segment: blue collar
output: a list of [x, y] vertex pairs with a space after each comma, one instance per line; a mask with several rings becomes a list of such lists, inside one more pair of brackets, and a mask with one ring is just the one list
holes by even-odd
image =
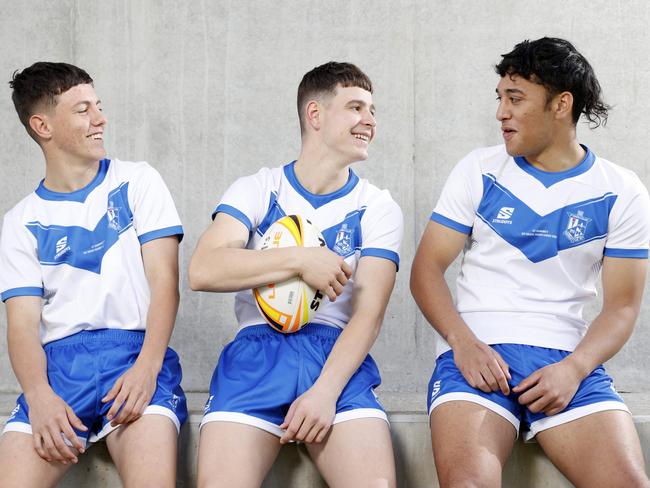
[[38, 196], [44, 200], [57, 201], [73, 201], [81, 203], [85, 202], [88, 195], [99, 185], [103, 182], [107, 173], [110, 163], [109, 159], [100, 160], [98, 172], [90, 183], [84, 188], [71, 192], [57, 192], [47, 189], [44, 185], [44, 180], [41, 181], [38, 187], [35, 191]]
[[287, 179], [296, 192], [298, 193], [316, 209], [332, 201], [342, 197], [350, 193], [359, 181], [359, 177], [350, 168], [348, 179], [344, 186], [331, 193], [325, 194], [313, 194], [303, 187], [295, 175], [295, 168], [294, 168], [296, 161], [284, 165], [284, 172]]
[[518, 156], [514, 158], [516, 164], [523, 170], [541, 182], [547, 188], [565, 179], [577, 176], [589, 170], [593, 165], [595, 161], [595, 156], [587, 146], [581, 145], [586, 152], [585, 156], [579, 164], [574, 167], [564, 171], [554, 172], [550, 172], [544, 171], [535, 167], [527, 161], [525, 157]]

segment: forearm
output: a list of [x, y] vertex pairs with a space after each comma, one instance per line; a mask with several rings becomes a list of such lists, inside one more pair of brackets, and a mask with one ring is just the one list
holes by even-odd
[[462, 319], [459, 314], [453, 301], [450, 290], [444, 277], [444, 271], [433, 265], [427, 265], [413, 271], [411, 279], [411, 292], [417, 304], [424, 316], [430, 324], [448, 343], [454, 349], [458, 344], [471, 339], [475, 339], [475, 335]]
[[144, 343], [138, 358], [139, 362], [145, 362], [158, 371], [160, 370], [173, 330], [179, 303], [178, 281], [171, 276], [164, 279], [160, 279], [151, 285], [151, 298], [147, 318]]
[[300, 269], [298, 254], [302, 248], [292, 248], [270, 249], [261, 251], [229, 247], [223, 247], [195, 253], [191, 261], [189, 271], [189, 279], [191, 288], [196, 291], [232, 292], [261, 286], [271, 283], [284, 281], [298, 274]]
[[623, 346], [631, 336], [638, 313], [638, 307], [631, 305], [626, 307], [622, 307], [611, 310], [603, 310], [591, 324], [586, 334], [573, 352], [564, 360], [576, 368], [581, 378], [586, 377], [599, 365], [613, 357]]
[[24, 327], [25, 324], [18, 324], [14, 323], [10, 320], [8, 326], [8, 331], [7, 335], [9, 355], [14, 372], [27, 399], [28, 403], [33, 394], [44, 388], [50, 388], [47, 376], [46, 356], [40, 341], [37, 328]]
[[337, 399], [353, 375], [357, 370], [369, 352], [379, 333], [382, 317], [369, 319], [365, 317], [353, 317], [338, 338], [323, 367], [321, 374], [316, 382], [315, 387], [327, 392]]

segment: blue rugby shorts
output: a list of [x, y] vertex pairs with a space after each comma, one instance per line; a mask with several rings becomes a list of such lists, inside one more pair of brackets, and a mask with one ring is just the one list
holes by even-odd
[[[284, 433], [280, 427], [292, 402], [314, 384], [341, 331], [335, 327], [312, 323], [293, 334], [283, 334], [266, 325], [249, 326], [241, 330], [233, 341], [224, 348], [214, 372], [201, 426], [213, 421], [235, 422], [255, 426], [280, 437]], [[387, 417], [373, 390], [381, 383], [378, 368], [369, 354], [343, 390], [337, 402], [334, 424], [349, 420], [371, 417], [380, 418], [388, 422]]]
[[[470, 386], [456, 366], [452, 350], [443, 353], [437, 360], [435, 369], [428, 386], [428, 410], [429, 416], [434, 408], [446, 402], [459, 400], [468, 401], [481, 405], [495, 412], [510, 422], [518, 433], [521, 426], [526, 441], [533, 439], [536, 434], [542, 431], [600, 411], [613, 410], [630, 411], [614, 388], [613, 381], [601, 365], [582, 381], [574, 397], [563, 411], [551, 416], [541, 413], [532, 413], [524, 406], [518, 403], [519, 395], [512, 392], [507, 396], [500, 391], [487, 393]], [[498, 352], [509, 366], [512, 378], [509, 384], [514, 387], [535, 371], [547, 365], [557, 363], [571, 353], [566, 351], [520, 344], [498, 344], [490, 346]]]
[[[145, 332], [117, 329], [104, 329], [91, 331], [83, 331], [45, 345], [48, 380], [55, 393], [65, 400], [89, 431], [75, 431], [83, 444], [97, 442], [118, 427], [112, 427], [106, 416], [113, 402], [103, 404], [101, 400], [113, 386], [116, 380], [134, 364], [142, 347]], [[168, 347], [157, 381], [157, 388], [143, 415], [157, 414], [169, 417], [178, 431], [188, 415], [185, 395], [180, 385], [182, 376], [178, 355]], [[2, 432], [15, 431], [32, 434], [29, 418], [29, 408], [22, 393]]]

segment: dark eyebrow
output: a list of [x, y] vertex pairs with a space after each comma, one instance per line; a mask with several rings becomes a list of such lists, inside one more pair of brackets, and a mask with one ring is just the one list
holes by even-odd
[[[522, 89], [513, 88], [509, 88], [505, 90], [506, 95], [507, 94], [512, 94], [525, 95], [524, 91], [520, 90]], [[498, 89], [494, 89], [498, 96], [499, 95], [499, 91]]]

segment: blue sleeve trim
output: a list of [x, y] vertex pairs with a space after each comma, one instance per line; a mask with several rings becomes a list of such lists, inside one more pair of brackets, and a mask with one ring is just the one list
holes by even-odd
[[384, 249], [378, 248], [365, 248], [361, 250], [360, 257], [369, 256], [384, 258], [393, 261], [395, 264], [398, 271], [399, 269], [399, 256], [396, 252]]
[[232, 206], [224, 204], [219, 204], [215, 210], [212, 215], [213, 221], [217, 213], [222, 212], [227, 214], [235, 218], [243, 223], [247, 228], [250, 233], [252, 230], [252, 224], [249, 219], [244, 213]]
[[43, 297], [43, 288], [39, 287], [19, 287], [11, 289], [5, 291], [0, 294], [1, 299], [4, 303], [7, 299], [19, 296], [36, 296]]
[[646, 249], [625, 249], [609, 248], [605, 248], [604, 252], [604, 256], [610, 257], [623, 258], [627, 258], [648, 259], [649, 255], [649, 251]]
[[140, 235], [138, 238], [141, 245], [153, 240], [165, 237], [174, 236], [174, 235], [178, 236], [179, 242], [182, 240], [184, 233], [182, 226], [173, 226], [153, 231]]
[[472, 227], [461, 224], [453, 220], [443, 216], [435, 212], [433, 212], [430, 219], [431, 220], [445, 226], [457, 231], [468, 235], [471, 234]]

